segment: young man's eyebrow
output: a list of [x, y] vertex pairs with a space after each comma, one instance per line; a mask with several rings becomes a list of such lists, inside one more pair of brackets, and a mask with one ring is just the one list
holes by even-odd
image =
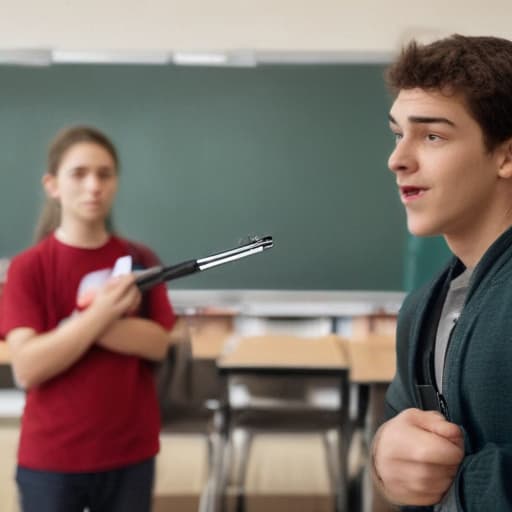
[[398, 124], [392, 115], [389, 112], [388, 117], [388, 119], [390, 123], [397, 125], [398, 125]]
[[[437, 123], [447, 124], [451, 126], [455, 126], [455, 123], [448, 119], [443, 117], [421, 116], [409, 116], [407, 119], [412, 123], [424, 124], [428, 124]], [[388, 114], [388, 118], [391, 123], [398, 125], [397, 121], [393, 117], [391, 114]]]

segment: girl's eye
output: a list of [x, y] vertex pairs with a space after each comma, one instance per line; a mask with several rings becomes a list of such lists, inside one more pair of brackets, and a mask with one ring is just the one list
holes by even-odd
[[395, 141], [395, 143], [397, 143], [403, 138], [403, 134], [396, 132], [393, 133], [393, 134]]
[[437, 135], [433, 134], [428, 134], [427, 137], [428, 140], [432, 142], [435, 142], [441, 140], [441, 137]]
[[116, 173], [112, 170], [103, 170], [98, 174], [99, 178], [103, 180], [107, 180], [113, 178], [115, 174]]

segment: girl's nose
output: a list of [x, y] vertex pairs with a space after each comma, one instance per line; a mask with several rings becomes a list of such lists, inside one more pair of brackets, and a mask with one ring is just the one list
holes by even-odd
[[99, 190], [101, 187], [101, 180], [95, 173], [91, 173], [87, 175], [86, 184], [86, 188], [90, 190]]

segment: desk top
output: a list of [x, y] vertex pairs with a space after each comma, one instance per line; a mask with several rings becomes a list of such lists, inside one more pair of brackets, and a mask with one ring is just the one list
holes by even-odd
[[[234, 349], [222, 355], [222, 351], [229, 339], [234, 342], [232, 320], [228, 318], [218, 318], [213, 322], [199, 323], [191, 327], [193, 357], [218, 359], [218, 367], [225, 370], [238, 368], [258, 370], [275, 369], [295, 369], [302, 373], [316, 369], [322, 371], [346, 369], [350, 366], [350, 380], [355, 383], [369, 384], [374, 383], [389, 383], [393, 379], [396, 369], [395, 341], [393, 336], [370, 335], [365, 338], [346, 340], [335, 335], [330, 335], [317, 338], [299, 338], [295, 336], [279, 335], [269, 335], [243, 338], [243, 343], [238, 343]], [[0, 364], [9, 364], [8, 345], [0, 340]]]
[[396, 367], [395, 340], [393, 336], [385, 336], [372, 335], [363, 339], [355, 339], [345, 342], [345, 345], [350, 363], [350, 381], [354, 383], [364, 384], [381, 383], [390, 383], [395, 374]]
[[271, 371], [293, 371], [301, 373], [320, 372], [324, 373], [335, 372], [348, 369], [348, 360], [339, 336], [331, 335], [315, 338], [300, 338], [296, 336], [280, 335], [265, 335], [256, 337], [232, 338], [235, 345], [217, 360], [217, 365], [221, 371], [256, 371], [260, 372]]
[[233, 317], [228, 317], [218, 316], [213, 318], [204, 317], [200, 317], [190, 320], [189, 327], [193, 357], [197, 359], [216, 359], [222, 352], [227, 341], [233, 333]]
[[11, 361], [10, 360], [8, 352], [8, 347], [6, 343], [2, 340], [0, 340], [0, 364], [7, 364]]

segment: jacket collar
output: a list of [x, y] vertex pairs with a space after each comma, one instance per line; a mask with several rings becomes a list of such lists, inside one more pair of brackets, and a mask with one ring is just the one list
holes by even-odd
[[[417, 364], [417, 356], [426, 336], [434, 336], [443, 302], [451, 281], [465, 269], [464, 265], [455, 255], [440, 274], [419, 292], [417, 313], [411, 329], [410, 347], [408, 353], [409, 382], [414, 383], [416, 379]], [[485, 284], [491, 281], [504, 263], [509, 259], [510, 255], [507, 251], [512, 244], [512, 226], [500, 235], [488, 249], [477, 265], [471, 277], [466, 303], [470, 301], [477, 291]]]
[[482, 284], [491, 281], [502, 266], [510, 257], [507, 251], [512, 244], [512, 227], [510, 227], [496, 239], [494, 243], [487, 250], [475, 268], [470, 280], [470, 285], [466, 302], [470, 300], [476, 291]]

